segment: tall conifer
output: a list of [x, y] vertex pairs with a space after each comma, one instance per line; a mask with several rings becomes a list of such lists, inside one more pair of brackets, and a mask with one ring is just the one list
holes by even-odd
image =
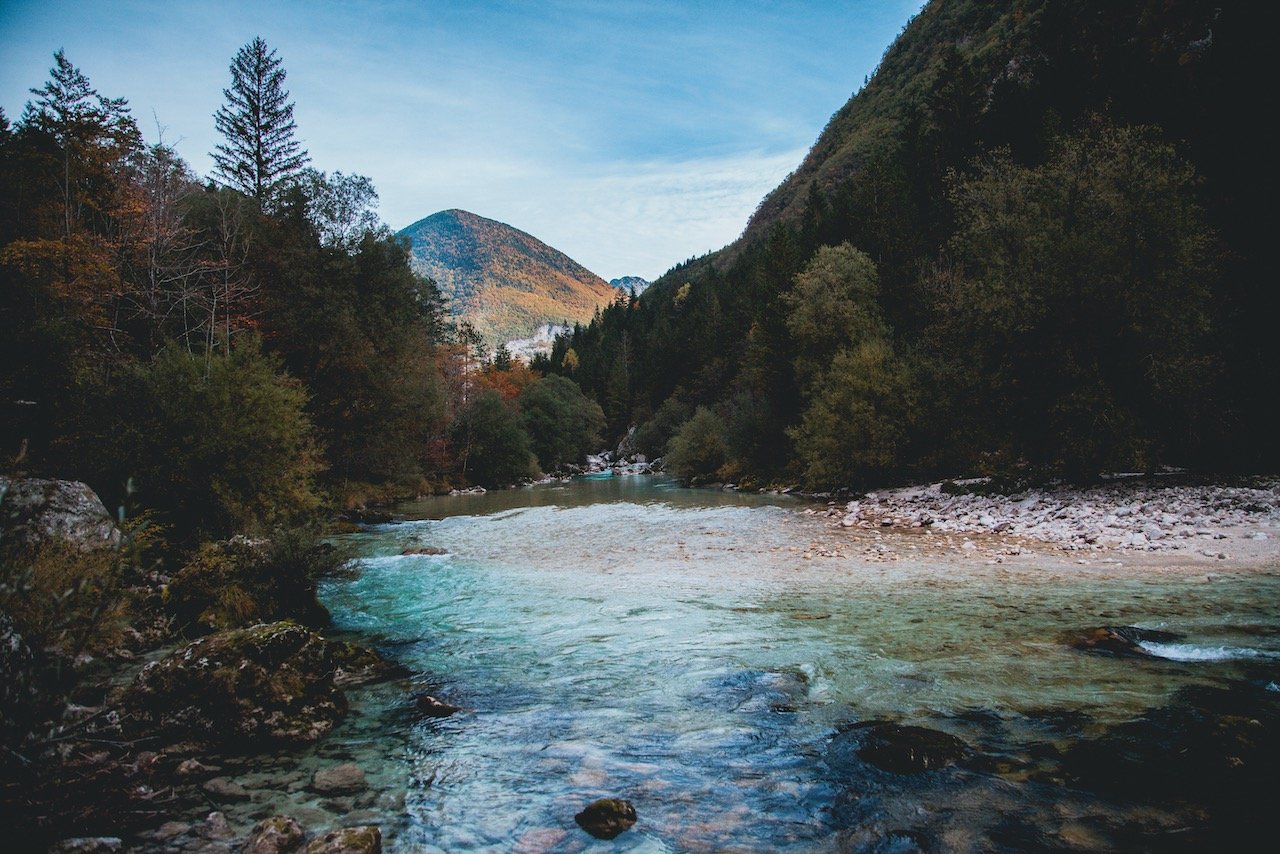
[[215, 114], [216, 127], [226, 140], [211, 153], [215, 163], [214, 175], [225, 184], [263, 202], [269, 201], [284, 180], [302, 169], [310, 159], [295, 136], [294, 107], [284, 86], [286, 74], [276, 53], [258, 36], [236, 53], [230, 67], [232, 78], [231, 88], [223, 90], [226, 102]]

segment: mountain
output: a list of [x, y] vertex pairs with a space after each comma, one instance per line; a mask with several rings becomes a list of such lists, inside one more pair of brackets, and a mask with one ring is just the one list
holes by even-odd
[[[765, 473], [790, 481], [823, 455], [838, 460], [855, 456], [841, 443], [860, 442], [868, 479], [969, 471], [1003, 458], [1055, 470], [1172, 464], [1270, 469], [1278, 460], [1264, 388], [1274, 386], [1280, 351], [1273, 320], [1280, 312], [1270, 250], [1271, 136], [1256, 100], [1257, 81], [1266, 78], [1270, 28], [1251, 4], [1188, 0], [1004, 0], [930, 0], [886, 51], [877, 70], [836, 112], [795, 171], [762, 200], [737, 242], [664, 273], [635, 306], [615, 306], [553, 353], [553, 368], [571, 374], [603, 407], [612, 433], [652, 419], [663, 441], [683, 416], [703, 406], [724, 421], [725, 479]], [[844, 331], [824, 343], [822, 323], [808, 323], [809, 340], [799, 335], [800, 275], [813, 264], [854, 264], [820, 250], [846, 243], [866, 256], [863, 271], [856, 309], [876, 332], [874, 347]], [[1124, 354], [1106, 348], [1116, 341], [1134, 348]]]
[[640, 277], [636, 276], [625, 276], [609, 280], [610, 285], [620, 291], [625, 292], [633, 292], [638, 295], [648, 288], [651, 282]]
[[410, 239], [413, 270], [436, 281], [455, 316], [472, 324], [489, 345], [529, 336], [542, 324], [589, 323], [597, 309], [613, 302], [618, 292], [602, 279], [562, 253], [513, 226], [453, 208], [426, 217], [401, 230], [398, 235]]

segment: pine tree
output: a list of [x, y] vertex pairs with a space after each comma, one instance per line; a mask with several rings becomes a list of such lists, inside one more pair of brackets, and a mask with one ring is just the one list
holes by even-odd
[[284, 86], [286, 74], [276, 53], [260, 37], [256, 37], [236, 54], [230, 66], [232, 78], [231, 88], [222, 90], [227, 101], [215, 114], [216, 127], [226, 140], [211, 153], [215, 163], [214, 174], [227, 185], [263, 202], [269, 201], [284, 180], [301, 170], [310, 160], [295, 136], [294, 107]]

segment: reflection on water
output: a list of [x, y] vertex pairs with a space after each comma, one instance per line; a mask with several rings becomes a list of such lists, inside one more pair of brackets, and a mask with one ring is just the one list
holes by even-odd
[[[1245, 705], [1251, 716], [1274, 714], [1280, 645], [1280, 580], [1274, 574], [1224, 575], [1214, 583], [1171, 572], [1139, 577], [903, 562], [873, 571], [858, 560], [807, 561], [798, 551], [823, 524], [796, 512], [798, 501], [677, 488], [658, 479], [627, 477], [418, 502], [400, 508], [412, 520], [352, 536], [362, 556], [355, 572], [327, 583], [323, 594], [339, 625], [371, 634], [384, 650], [416, 673], [415, 686], [369, 692], [358, 713], [403, 735], [402, 755], [388, 759], [385, 742], [364, 761], [396, 764], [408, 792], [402, 817], [387, 826], [389, 848], [404, 850], [559, 850], [708, 851], [985, 849], [1039, 847], [1094, 848], [1187, 839], [1187, 822], [1205, 821], [1203, 803], [1186, 810], [1171, 796], [1153, 808], [1139, 795], [1118, 797], [1102, 784], [1121, 772], [1075, 746], [1121, 739], [1134, 751], [1151, 739], [1144, 716], [1194, 696]], [[881, 770], [857, 758], [863, 732], [850, 724], [879, 718], [952, 732], [974, 748], [972, 758], [944, 770], [904, 776]], [[1124, 623], [1178, 631], [1187, 637], [1143, 660], [1081, 654], [1062, 640], [1068, 630]], [[571, 816], [590, 800], [608, 795], [629, 798], [640, 822], [612, 843], [595, 842], [576, 828]], [[414, 715], [412, 696], [419, 689], [468, 710], [445, 720]], [[446, 554], [401, 556], [411, 546], [436, 546]]]

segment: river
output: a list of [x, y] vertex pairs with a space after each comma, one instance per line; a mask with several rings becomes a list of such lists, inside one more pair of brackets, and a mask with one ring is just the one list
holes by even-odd
[[[355, 693], [352, 719], [335, 736], [330, 755], [357, 759], [379, 791], [387, 849], [395, 851], [784, 851], [1164, 847], [1216, 838], [1255, 785], [1257, 758], [1274, 752], [1280, 653], [1280, 577], [1275, 570], [1219, 575], [990, 564], [934, 557], [917, 536], [890, 540], [897, 560], [871, 563], [838, 544], [847, 534], [808, 514], [800, 500], [687, 489], [654, 477], [611, 477], [472, 496], [432, 498], [399, 507], [406, 520], [346, 537], [357, 558], [321, 590], [338, 628], [362, 634], [414, 674], [407, 680]], [[955, 765], [921, 773], [892, 773], [858, 757], [869, 723], [880, 719], [925, 727], [960, 737], [970, 751]], [[1150, 647], [1162, 657], [1122, 658], [1080, 652], [1064, 641], [1064, 633], [1102, 625], [1133, 625], [1182, 632], [1187, 638]], [[574, 825], [573, 815], [594, 798], [617, 796], [636, 805], [638, 824], [612, 842], [595, 841]], [[461, 707], [459, 714], [435, 719], [414, 710], [421, 693]], [[1163, 775], [1203, 776], [1171, 792]], [[1208, 753], [1186, 766], [1184, 742]], [[433, 547], [442, 554], [402, 555], [410, 547]]]

